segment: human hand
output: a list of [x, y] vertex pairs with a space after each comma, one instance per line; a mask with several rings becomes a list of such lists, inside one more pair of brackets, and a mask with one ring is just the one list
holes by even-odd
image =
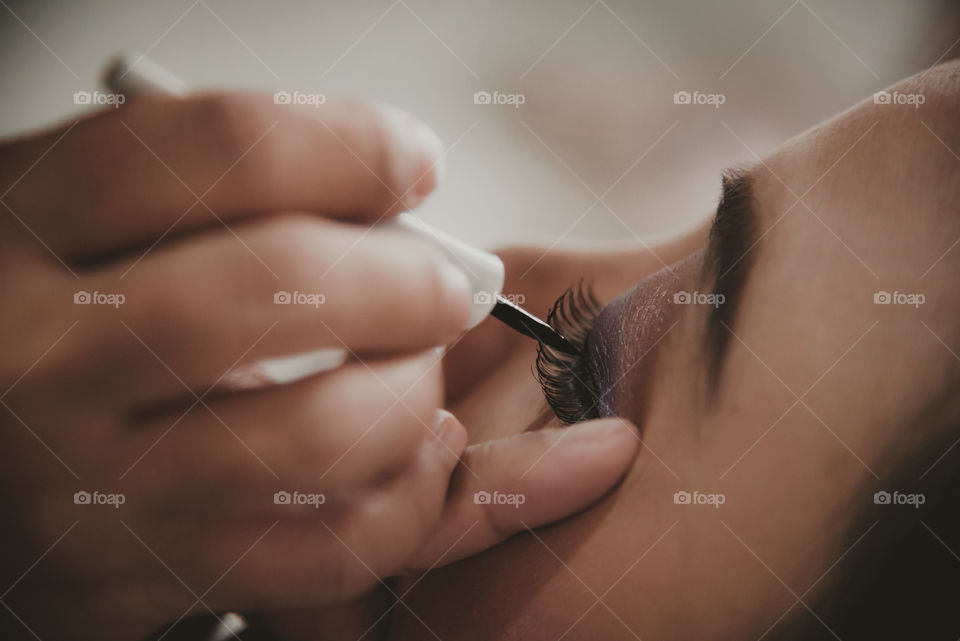
[[[466, 447], [452, 475], [443, 508], [433, 530], [407, 562], [403, 572], [413, 575], [402, 583], [378, 580], [371, 568], [364, 568], [366, 550], [357, 553], [355, 566], [362, 575], [365, 571], [373, 589], [356, 597], [333, 604], [297, 608], [290, 605], [267, 612], [247, 613], [255, 634], [267, 632], [267, 637], [286, 641], [353, 640], [363, 637], [379, 638], [375, 630], [387, 628], [394, 609], [407, 608], [403, 598], [415, 587], [423, 573], [453, 562], [493, 546], [519, 532], [524, 532], [580, 512], [608, 493], [629, 468], [640, 446], [630, 422], [615, 418], [580, 423], [560, 429], [543, 429]], [[466, 442], [466, 431], [456, 418], [448, 414], [439, 432], [455, 431]], [[389, 537], [379, 536], [378, 540], [385, 543]]]
[[[342, 221], [370, 223], [421, 201], [436, 183], [441, 144], [424, 126], [392, 109], [329, 101], [318, 110], [273, 104], [268, 97], [214, 94], [187, 98], [145, 97], [50, 132], [9, 141], [0, 146], [0, 193], [8, 215], [0, 221], [0, 270], [5, 312], [0, 319], [0, 424], [0, 498], [5, 522], [2, 557], [4, 638], [30, 637], [28, 628], [43, 638], [134, 639], [182, 613], [234, 607], [263, 607], [334, 596], [360, 588], [346, 568], [352, 557], [332, 533], [392, 532], [374, 566], [385, 574], [403, 566], [439, 513], [450, 470], [457, 464], [456, 444], [437, 439], [430, 428], [443, 392], [434, 355], [418, 351], [448, 341], [462, 329], [470, 305], [466, 282], [442, 257], [415, 239]], [[223, 394], [215, 385], [227, 372], [262, 358], [327, 347], [347, 348], [370, 359], [281, 387]], [[278, 490], [325, 497], [322, 523], [314, 506], [274, 504]], [[305, 292], [324, 304], [274, 304], [277, 292]]]

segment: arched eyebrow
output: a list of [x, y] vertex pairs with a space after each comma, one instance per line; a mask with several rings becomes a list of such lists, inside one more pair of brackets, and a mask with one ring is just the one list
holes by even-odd
[[720, 385], [720, 377], [743, 293], [753, 261], [752, 250], [757, 241], [758, 213], [754, 196], [752, 175], [746, 170], [725, 170], [722, 181], [722, 195], [709, 233], [704, 260], [704, 274], [709, 284], [709, 289], [721, 303], [711, 308], [707, 321], [705, 336], [705, 346], [709, 364], [708, 373], [711, 395], [715, 395]]

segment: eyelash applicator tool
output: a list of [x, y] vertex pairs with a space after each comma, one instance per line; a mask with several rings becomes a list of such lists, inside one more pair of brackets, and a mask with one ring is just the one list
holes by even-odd
[[501, 292], [504, 282], [504, 267], [502, 261], [494, 254], [480, 250], [430, 226], [409, 213], [401, 213], [396, 219], [384, 224], [390, 227], [399, 227], [422, 238], [430, 240], [447, 254], [451, 263], [465, 270], [474, 292], [473, 305], [467, 329], [472, 328], [488, 315], [492, 316], [517, 332], [564, 353], [576, 355], [580, 350], [550, 325], [504, 297]]
[[[576, 355], [579, 351], [576, 346], [548, 324], [501, 295], [505, 276], [503, 263], [496, 255], [476, 248], [436, 229], [409, 213], [402, 213], [393, 219], [376, 225], [381, 228], [399, 230], [426, 240], [443, 251], [449, 262], [461, 269], [467, 277], [473, 292], [472, 307], [465, 331], [474, 327], [489, 315], [516, 331], [565, 354]], [[185, 96], [187, 88], [183, 81], [159, 65], [141, 56], [133, 61], [122, 55], [108, 65], [103, 80], [112, 91], [125, 94], [150, 93]], [[279, 384], [338, 367], [347, 360], [346, 350], [334, 348], [317, 350], [292, 356], [260, 360], [258, 364], [265, 374]]]
[[571, 342], [550, 325], [500, 295], [496, 296], [497, 301], [490, 315], [520, 333], [536, 340], [541, 343], [566, 354], [573, 355], [579, 354], [579, 349]]

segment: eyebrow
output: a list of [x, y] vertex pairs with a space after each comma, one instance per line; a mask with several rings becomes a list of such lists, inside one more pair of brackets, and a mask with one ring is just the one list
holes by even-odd
[[756, 242], [758, 217], [751, 174], [747, 170], [734, 169], [724, 171], [722, 182], [722, 194], [709, 234], [705, 252], [704, 272], [712, 282], [711, 290], [722, 303], [710, 308], [705, 335], [705, 345], [708, 358], [708, 379], [711, 396], [715, 396], [719, 388], [722, 369], [732, 336], [730, 331], [733, 327], [749, 272], [753, 264], [751, 249]]

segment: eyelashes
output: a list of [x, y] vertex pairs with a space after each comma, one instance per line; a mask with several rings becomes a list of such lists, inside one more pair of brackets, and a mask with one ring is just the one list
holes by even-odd
[[545, 321], [578, 347], [578, 355], [566, 354], [542, 344], [538, 345], [535, 373], [548, 404], [560, 420], [567, 424], [598, 418], [600, 414], [599, 396], [594, 374], [591, 369], [586, 348], [587, 338], [602, 307], [589, 286], [585, 286], [582, 279], [577, 285], [569, 289], [555, 301]]

